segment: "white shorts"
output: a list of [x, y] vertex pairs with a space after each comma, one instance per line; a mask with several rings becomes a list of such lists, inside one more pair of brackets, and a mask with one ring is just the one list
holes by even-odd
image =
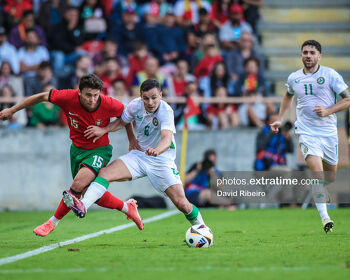
[[312, 155], [321, 157], [325, 162], [331, 165], [337, 165], [338, 161], [338, 137], [336, 136], [320, 137], [322, 136], [312, 136], [301, 134], [299, 137], [299, 144], [301, 149], [302, 155], [303, 153], [305, 160], [308, 155]]
[[131, 174], [133, 180], [146, 176], [147, 176], [155, 189], [163, 194], [167, 188], [173, 185], [179, 184], [182, 185], [182, 183], [175, 162], [172, 160], [161, 157], [155, 157], [147, 155], [143, 152], [137, 150], [133, 150], [128, 153], [120, 157], [119, 159], [122, 160], [127, 167]]

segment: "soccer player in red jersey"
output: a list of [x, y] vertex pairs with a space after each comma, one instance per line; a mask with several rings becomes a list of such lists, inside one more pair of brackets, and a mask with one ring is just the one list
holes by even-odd
[[[10, 119], [14, 113], [22, 109], [32, 106], [41, 102], [50, 102], [60, 107], [67, 117], [72, 143], [70, 151], [71, 171], [74, 179], [69, 192], [79, 199], [85, 189], [96, 177], [100, 169], [108, 164], [112, 155], [112, 147], [109, 143], [109, 139], [107, 134], [102, 137], [95, 142], [85, 137], [84, 133], [89, 126], [95, 126], [104, 127], [108, 125], [111, 118], [121, 116], [124, 108], [123, 104], [117, 100], [100, 94], [103, 87], [103, 83], [95, 74], [90, 74], [82, 77], [79, 83], [79, 89], [58, 90], [54, 89], [28, 97], [18, 104], [0, 112], [0, 120]], [[132, 219], [136, 223], [140, 230], [144, 228], [137, 210], [136, 200], [131, 199], [125, 202], [107, 192], [100, 200], [95, 203], [106, 208], [116, 209], [125, 213], [128, 219]], [[62, 199], [55, 213], [48, 221], [34, 229], [34, 233], [40, 236], [45, 236], [55, 229], [58, 223], [71, 209], [66, 206]], [[132, 125], [126, 128], [130, 144], [129, 149], [140, 149], [132, 130]]]

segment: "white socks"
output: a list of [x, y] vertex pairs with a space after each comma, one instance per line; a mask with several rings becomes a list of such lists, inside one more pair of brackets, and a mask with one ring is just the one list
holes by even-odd
[[122, 209], [121, 212], [125, 213], [128, 212], [129, 208], [126, 202], [125, 201]]
[[104, 186], [96, 182], [92, 182], [88, 188], [85, 194], [83, 199], [81, 199], [81, 201], [84, 205], [86, 210], [99, 199], [100, 199], [107, 190], [106, 189]]
[[189, 220], [189, 222], [193, 225], [201, 224], [205, 224], [200, 212], [198, 210], [198, 214], [196, 218], [192, 220]]
[[52, 220], [51, 221], [55, 227], [56, 227], [60, 220], [61, 219], [58, 219], [54, 216], [53, 216], [48, 220]]
[[321, 184], [316, 184], [312, 186], [312, 191], [315, 204], [320, 216], [322, 220], [326, 218], [330, 218], [327, 211], [327, 202], [326, 204], [327, 198], [327, 192], [325, 188], [324, 184], [320, 183]]
[[326, 218], [330, 219], [330, 218], [327, 211], [327, 204], [325, 203], [315, 203], [316, 206], [322, 220]]

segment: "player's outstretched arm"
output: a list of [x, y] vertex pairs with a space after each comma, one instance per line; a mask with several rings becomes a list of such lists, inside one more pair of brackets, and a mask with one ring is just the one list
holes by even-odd
[[173, 132], [171, 130], [163, 129], [165, 130], [161, 130], [161, 140], [155, 148], [152, 148], [148, 147], [145, 152], [146, 154], [151, 156], [155, 156], [155, 157], [161, 154], [167, 150], [168, 150], [171, 145]]
[[15, 105], [10, 108], [2, 110], [0, 113], [0, 120], [6, 120], [11, 119], [12, 116], [18, 111], [35, 105], [39, 103], [44, 101], [48, 101], [49, 96], [49, 92], [44, 92], [42, 93], [36, 94], [24, 99], [23, 101]]
[[338, 102], [332, 106], [328, 108], [324, 108], [324, 107], [320, 105], [316, 105], [314, 110], [313, 108], [313, 110], [318, 116], [323, 117], [327, 116], [334, 113], [344, 110], [350, 107], [350, 94], [348, 89], [347, 89], [341, 93], [340, 94], [340, 95], [343, 99]]
[[270, 128], [274, 133], [278, 133], [279, 129], [281, 126], [281, 125], [284, 115], [290, 107], [291, 104], [293, 100], [294, 95], [292, 95], [287, 92], [286, 93], [281, 102], [278, 120], [270, 124]]
[[88, 126], [88, 127], [84, 132], [84, 136], [88, 139], [94, 138], [93, 139], [94, 144], [98, 139], [99, 139], [105, 134], [111, 132], [113, 132], [119, 130], [127, 124], [120, 118], [119, 118], [110, 123], [106, 126], [105, 127], [93, 126]]

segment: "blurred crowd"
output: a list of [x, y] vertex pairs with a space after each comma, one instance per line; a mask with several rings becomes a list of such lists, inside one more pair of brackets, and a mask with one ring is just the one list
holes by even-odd
[[[262, 0], [215, 0], [209, 1], [201, 0], [44, 0], [0, 0], [0, 97], [19, 97], [28, 96], [51, 89], [77, 88], [79, 78], [88, 73], [96, 73], [104, 83], [103, 93], [116, 98], [126, 104], [131, 97], [139, 96], [139, 86], [146, 78], [155, 78], [161, 83], [164, 97], [217, 97], [268, 96], [269, 92], [264, 76], [264, 59], [258, 51], [259, 39], [257, 28]], [[253, 126], [263, 128], [269, 115], [275, 112], [274, 106], [262, 103], [236, 104], [214, 103], [212, 104], [194, 104], [197, 108], [196, 114], [188, 119], [189, 129], [227, 128], [237, 126]], [[50, 103], [41, 103], [21, 114], [17, 114], [5, 127], [16, 129], [25, 126], [44, 127], [50, 125], [65, 125], [66, 121], [60, 109]], [[182, 126], [187, 104], [173, 103], [177, 128]], [[13, 104], [0, 104], [0, 110]]]

